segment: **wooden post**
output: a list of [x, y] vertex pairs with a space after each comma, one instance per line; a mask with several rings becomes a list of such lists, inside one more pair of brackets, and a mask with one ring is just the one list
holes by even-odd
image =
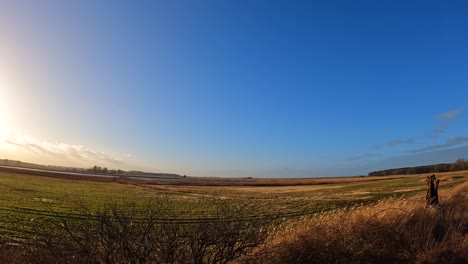
[[430, 206], [435, 206], [439, 205], [438, 189], [440, 181], [436, 177], [434, 174], [432, 176], [428, 176], [426, 177], [426, 181], [428, 188], [426, 196], [426, 208]]

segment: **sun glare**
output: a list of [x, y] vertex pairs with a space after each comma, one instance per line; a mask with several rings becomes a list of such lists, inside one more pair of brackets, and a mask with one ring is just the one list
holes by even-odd
[[4, 123], [2, 118], [0, 116], [0, 138], [4, 138], [2, 137], [4, 136], [6, 132], [6, 128], [4, 124], [2, 123]]

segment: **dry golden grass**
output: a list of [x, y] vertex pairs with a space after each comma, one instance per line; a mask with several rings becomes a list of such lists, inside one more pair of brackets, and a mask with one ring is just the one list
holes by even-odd
[[416, 196], [400, 199], [391, 198], [380, 201], [370, 206], [360, 206], [332, 211], [297, 221], [290, 222], [272, 232], [267, 242], [254, 253], [255, 257], [243, 260], [248, 263], [383, 263], [468, 263], [468, 181], [450, 190], [440, 192], [441, 207], [424, 209], [424, 197]]
[[[226, 198], [233, 199], [226, 208], [242, 208], [242, 212], [254, 219], [258, 216], [293, 213], [295, 221], [282, 218], [283, 224], [271, 230], [269, 224], [261, 229], [269, 233], [266, 243], [256, 248], [246, 257], [236, 262], [253, 263], [408, 263], [468, 263], [468, 258], [468, 171], [436, 174], [443, 184], [440, 192], [440, 201], [442, 205], [440, 209], [425, 209], [425, 175], [385, 177], [356, 178], [318, 179], [305, 179], [304, 182], [316, 182], [310, 185], [258, 186], [186, 186], [134, 184], [126, 194], [127, 186], [115, 183], [77, 182], [59, 179], [47, 179], [35, 176], [3, 174], [3, 187], [8, 187], [2, 196], [5, 204], [11, 206], [14, 200], [24, 206], [27, 201], [36, 207], [36, 197], [45, 197], [60, 201], [64, 191], [68, 192], [72, 191], [92, 200], [103, 197], [101, 193], [115, 193], [126, 199], [140, 198], [154, 192], [174, 195], [174, 209], [184, 217], [192, 216], [184, 213], [193, 213], [194, 209], [204, 212], [209, 209], [213, 202]], [[32, 263], [26, 259], [34, 256], [20, 246], [6, 240], [0, 243], [0, 263]], [[197, 197], [206, 196], [210, 199], [199, 199], [198, 207], [186, 206]], [[295, 212], [305, 212], [308, 217], [297, 220]], [[52, 192], [55, 196], [37, 196], [36, 193]], [[255, 202], [255, 206], [248, 209], [243, 201]], [[326, 211], [332, 208], [342, 208], [323, 213], [311, 215], [322, 210]], [[241, 217], [238, 213], [228, 215], [234, 219]], [[372, 194], [373, 198], [367, 201], [361, 200]], [[350, 206], [362, 202], [367, 205]], [[223, 228], [223, 237], [229, 237]], [[283, 179], [281, 185], [291, 181]], [[417, 196], [410, 196], [409, 191]], [[409, 194], [400, 195], [401, 191]], [[43, 251], [38, 253], [48, 256]]]

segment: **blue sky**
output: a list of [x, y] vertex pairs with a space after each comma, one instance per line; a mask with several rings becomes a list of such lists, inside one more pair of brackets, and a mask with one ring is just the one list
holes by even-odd
[[163, 171], [202, 176], [307, 177], [367, 174], [371, 170], [454, 161], [458, 158], [468, 158], [468, 15], [468, 3], [461, 1], [345, 1], [11, 1], [0, 2], [0, 118], [3, 141], [0, 145], [0, 157], [43, 163], [86, 167], [94, 164], [116, 168]]

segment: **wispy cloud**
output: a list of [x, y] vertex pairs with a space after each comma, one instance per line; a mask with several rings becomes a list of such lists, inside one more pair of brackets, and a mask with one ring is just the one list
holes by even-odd
[[439, 125], [433, 129], [432, 134], [434, 137], [438, 137], [445, 132], [448, 128], [448, 124], [446, 123], [444, 124]]
[[394, 147], [402, 145], [407, 145], [415, 143], [417, 141], [413, 138], [405, 138], [403, 139], [397, 139], [389, 141], [383, 144], [377, 145], [374, 146], [375, 149], [380, 149], [384, 147]]
[[10, 133], [9, 135], [5, 136], [4, 141], [8, 144], [20, 147], [30, 152], [45, 155], [49, 155], [54, 157], [63, 159], [64, 158], [74, 159], [78, 161], [87, 161], [95, 163], [106, 163], [116, 165], [122, 164], [123, 160], [110, 155], [95, 151], [80, 145], [75, 145], [63, 143], [54, 143], [38, 140], [32, 137], [14, 133]]
[[416, 141], [412, 138], [408, 138], [406, 139], [400, 139], [394, 140], [387, 142], [387, 144], [385, 145], [391, 146], [395, 146], [407, 144], [411, 144], [415, 142]]
[[462, 136], [459, 136], [455, 137], [451, 137], [447, 139], [445, 143], [433, 145], [418, 149], [410, 151], [410, 153], [415, 153], [428, 152], [441, 149], [445, 149], [448, 148], [462, 145], [466, 143], [468, 143], [468, 137]]
[[355, 155], [357, 156], [352, 156], [346, 159], [348, 161], [355, 161], [368, 159], [378, 157], [382, 155], [381, 153], [364, 153], [366, 154]]
[[465, 108], [463, 107], [458, 109], [457, 109], [440, 114], [435, 117], [439, 124], [433, 129], [432, 134], [433, 137], [437, 138], [445, 132], [448, 128], [450, 123], [463, 113]]
[[464, 109], [465, 108], [460, 108], [455, 110], [454, 110], [443, 113], [437, 116], [436, 117], [437, 120], [448, 121], [450, 121], [456, 118], [462, 113], [463, 113]]

